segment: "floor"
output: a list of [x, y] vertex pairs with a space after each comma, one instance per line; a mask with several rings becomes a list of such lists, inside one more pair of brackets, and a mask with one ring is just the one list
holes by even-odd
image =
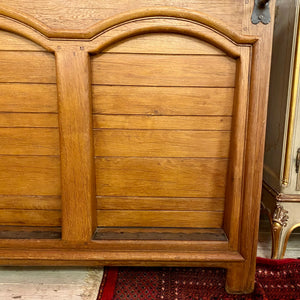
[[[0, 267], [0, 300], [17, 300], [15, 299], [25, 300], [96, 300], [99, 287], [103, 273], [102, 268], [54, 268], [32, 267]], [[269, 258], [271, 253], [271, 242], [270, 227], [267, 219], [263, 216], [261, 219], [260, 226], [258, 250], [257, 256]], [[300, 258], [300, 230], [296, 230], [292, 235], [289, 241], [285, 258]]]

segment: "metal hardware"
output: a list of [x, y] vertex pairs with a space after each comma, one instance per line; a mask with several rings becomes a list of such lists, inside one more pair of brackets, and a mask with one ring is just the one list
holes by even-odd
[[296, 162], [296, 173], [299, 173], [300, 161], [300, 149], [299, 147], [297, 151]]
[[255, 0], [253, 11], [252, 15], [251, 20], [253, 24], [257, 24], [260, 22], [264, 23], [262, 24], [266, 24], [270, 23], [271, 19], [269, 7], [269, 1], [271, 0]]

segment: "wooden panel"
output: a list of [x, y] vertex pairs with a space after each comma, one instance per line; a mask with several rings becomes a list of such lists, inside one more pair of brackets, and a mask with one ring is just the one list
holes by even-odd
[[0, 154], [13, 155], [60, 155], [59, 142], [59, 134], [58, 129], [32, 128], [0, 128]]
[[[217, 116], [216, 117], [212, 116], [146, 116], [120, 115], [116, 116], [112, 115], [93, 115], [93, 127], [97, 129], [104, 128], [131, 129], [167, 129], [198, 130], [231, 130], [231, 117], [225, 116], [221, 117]], [[1, 114], [0, 116], [0, 125], [1, 123]]]
[[234, 93], [234, 88], [195, 88], [159, 87], [103, 86], [93, 86], [92, 92], [93, 96], [93, 112], [105, 114], [135, 114], [158, 115], [232, 115], [232, 109]]
[[57, 52], [56, 57], [58, 80], [57, 84], [59, 100], [59, 120], [61, 140], [60, 144], [61, 160], [62, 210], [63, 217], [62, 222], [62, 240], [69, 241], [85, 242], [90, 240], [96, 227], [96, 209], [95, 186], [94, 159], [94, 151], [92, 125], [92, 111], [90, 87], [90, 62], [88, 52], [82, 51], [79, 47], [67, 48], [67, 50]]
[[35, 196], [15, 195], [0, 195], [0, 209], [14, 209], [37, 210], [43, 210], [41, 209], [50, 210], [57, 210], [61, 209], [61, 200], [59, 196]]
[[16, 34], [11, 33], [11, 32], [0, 30], [0, 50], [14, 50], [21, 51], [19, 50], [34, 51], [45, 51], [45, 49], [40, 46], [36, 44], [30, 40]]
[[34, 84], [34, 85], [18, 83], [11, 83], [5, 84], [1, 83], [0, 86], [1, 93], [0, 104], [0, 111], [5, 112], [57, 112], [57, 92], [56, 85], [44, 84]]
[[33, 226], [35, 227], [30, 226], [26, 227], [27, 226], [0, 226], [0, 239], [60, 239], [61, 235], [61, 228], [59, 227], [41, 227]]
[[199, 211], [188, 212], [180, 211], [182, 212], [168, 211], [138, 211], [122, 210], [118, 211], [114, 210], [98, 211], [97, 220], [98, 226], [107, 226], [130, 227], [190, 227], [213, 228], [221, 228], [223, 221], [223, 213], [221, 212]]
[[37, 127], [58, 128], [58, 116], [57, 114], [35, 113], [2, 113], [4, 112], [0, 113], [0, 127]]
[[126, 227], [128, 228], [120, 227], [122, 228], [108, 227], [98, 227], [94, 237], [95, 240], [149, 240], [166, 240], [189, 241], [227, 241], [226, 235], [222, 229], [212, 228], [207, 229], [199, 228], [195, 229], [185, 228], [146, 228], [134, 228]]
[[2, 51], [0, 57], [0, 82], [41, 83], [56, 83], [55, 58], [53, 54], [46, 52], [28, 52], [6, 51]]
[[235, 87], [235, 60], [225, 56], [202, 56], [174, 55], [154, 55], [114, 54], [106, 53], [101, 55], [93, 56], [91, 60], [92, 64], [92, 83], [97, 84], [132, 85], [165, 86], [198, 86], [221, 87]]
[[20, 156], [16, 157], [12, 156], [0, 156], [0, 194], [11, 195], [60, 195], [60, 159], [57, 157], [45, 157], [41, 156], [37, 157]]
[[0, 213], [0, 225], [9, 225], [32, 226], [59, 226], [61, 223], [61, 215], [60, 211], [44, 210], [22, 210], [8, 209], [2, 210], [1, 208]]
[[225, 159], [212, 159], [154, 158], [98, 158], [95, 160], [96, 166], [96, 177], [97, 185], [96, 187], [97, 195], [120, 196], [155, 196], [159, 197], [163, 196], [168, 197], [224, 197], [225, 191], [225, 183], [228, 161]]
[[184, 131], [162, 130], [104, 130], [94, 130], [95, 156], [135, 156], [139, 157], [143, 156], [150, 157], [228, 157], [229, 153], [230, 132], [202, 131]]
[[[104, 52], [125, 53], [141, 53], [170, 54], [168, 53], [177, 54], [201, 54], [220, 55], [224, 55], [225, 53], [212, 45], [198, 39], [187, 36], [176, 34], [157, 34], [152, 34], [142, 35], [132, 38], [126, 40], [113, 45], [110, 47], [104, 50]], [[0, 36], [0, 42], [1, 40], [1, 34]]]
[[[222, 211], [224, 210], [224, 198], [170, 198], [166, 197], [162, 198], [146, 197], [105, 197], [97, 196], [97, 208], [103, 210], [111, 210], [115, 209], [120, 210], [120, 209], [129, 210], [181, 210], [188, 211], [199, 210]], [[1, 208], [1, 201], [0, 206]]]
[[[92, 0], [89, 1], [75, 0], [67, 4], [59, 0], [48, 2], [45, 6], [45, 1], [37, 0], [15, 0], [9, 2], [9, 6], [18, 11], [24, 12], [31, 15], [52, 28], [60, 30], [73, 29], [79, 31], [78, 28], [82, 30], [100, 21], [117, 15], [118, 14], [148, 7], [175, 6], [181, 8], [200, 11], [211, 16], [215, 19], [223, 21], [233, 29], [242, 32], [243, 11], [244, 5], [233, 5], [233, 0], [214, 1], [207, 5], [207, 0], [178, 1], [170, 0], [138, 0], [130, 0], [125, 2], [117, 0], [104, 1]], [[8, 0], [0, 0], [0, 4], [8, 5]], [[249, 13], [251, 9], [251, 4], [249, 4]]]

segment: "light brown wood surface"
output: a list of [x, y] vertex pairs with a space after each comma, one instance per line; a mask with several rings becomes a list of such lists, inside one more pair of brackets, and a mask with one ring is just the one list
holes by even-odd
[[155, 55], [151, 56], [142, 54], [137, 55], [133, 54], [115, 54], [105, 53], [91, 58], [92, 78], [93, 84], [128, 85], [172, 86], [191, 86], [214, 87], [235, 87], [235, 62], [230, 58], [226, 56], [212, 56], [208, 55], [204, 56], [165, 55]]
[[[16, 235], [29, 226], [33, 228], [59, 226], [62, 234], [52, 240], [26, 239], [2, 239], [0, 246], [0, 263], [8, 260], [8, 264], [86, 264], [165, 265], [216, 266], [228, 268], [226, 288], [229, 292], [249, 292], [253, 289], [258, 222], [268, 78], [271, 52], [272, 23], [268, 25], [252, 25], [250, 21], [253, 3], [228, 0], [209, 3], [203, 0], [183, 1], [117, 1], [113, 0], [64, 3], [60, 1], [0, 1], [0, 55], [0, 226], [9, 226]], [[156, 228], [194, 229], [206, 234], [201, 227], [219, 230], [226, 239], [172, 240], [92, 240], [97, 225], [107, 230], [112, 226], [118, 231], [121, 227]], [[274, 16], [274, 3], [270, 3], [272, 17]]]
[[227, 116], [232, 114], [232, 110], [234, 90], [233, 88], [220, 88], [216, 89], [208, 88], [195, 88], [187, 87], [183, 89], [179, 87], [159, 87], [125, 86], [120, 87], [116, 86], [99, 86], [95, 85], [92, 90], [93, 94], [93, 112], [105, 114], [136, 114], [159, 115], [225, 115]]
[[97, 195], [139, 196], [156, 196], [193, 197], [224, 197], [227, 166], [227, 159], [221, 159], [166, 158], [96, 158], [96, 169]]

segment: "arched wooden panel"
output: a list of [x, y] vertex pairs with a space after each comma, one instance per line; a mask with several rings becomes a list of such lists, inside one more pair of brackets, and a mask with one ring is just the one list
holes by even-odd
[[[38, 9], [33, 12], [36, 18], [25, 13], [24, 4], [16, 11], [13, 5], [0, 7], [0, 29], [6, 33], [0, 35], [0, 40], [8, 40], [7, 45], [0, 45], [2, 59], [1, 88], [6, 98], [0, 123], [11, 128], [6, 131], [5, 142], [14, 134], [14, 139], [24, 141], [18, 150], [8, 142], [3, 163], [14, 165], [16, 156], [23, 153], [20, 165], [30, 164], [30, 172], [26, 175], [36, 196], [28, 195], [26, 204], [32, 211], [51, 207], [55, 210], [60, 207], [59, 190], [61, 194], [62, 240], [46, 241], [35, 239], [30, 241], [2, 240], [0, 251], [0, 262], [18, 263], [57, 264], [98, 264], [193, 265], [218, 266], [227, 268], [227, 290], [233, 292], [249, 292], [253, 289], [263, 146], [272, 25], [255, 26], [250, 23], [251, 1], [238, 4], [234, 0], [219, 1], [207, 7], [207, 1], [197, 0], [191, 4], [195, 11], [189, 10], [179, 1], [171, 1], [176, 7], [160, 7], [161, 1], [151, 2], [154, 7], [145, 7], [141, 1], [134, 10], [131, 1], [127, 11], [113, 1], [104, 0], [112, 6], [107, 15], [82, 23], [84, 28], [76, 28], [72, 22], [63, 23], [40, 15], [36, 0], [31, 3]], [[22, 137], [21, 127], [28, 134], [28, 123], [35, 133], [29, 135], [34, 139], [40, 134], [43, 138], [38, 140], [43, 167], [47, 169], [37, 181], [32, 180], [31, 174], [36, 174], [35, 164], [30, 161], [35, 154], [35, 144]], [[12, 196], [2, 197], [1, 206], [7, 210], [6, 218], [12, 219], [9, 202], [23, 210], [22, 194], [29, 187], [23, 181]], [[169, 232], [166, 227], [155, 239], [145, 226], [175, 226], [187, 227], [178, 236], [178, 229]], [[119, 239], [121, 233], [106, 226], [139, 226], [140, 233], [133, 228]], [[45, 213], [32, 219], [32, 226], [45, 221]], [[11, 177], [20, 178], [20, 172], [12, 167], [7, 172]], [[92, 2], [86, 2], [87, 16], [95, 15], [90, 6]], [[44, 178], [60, 169], [60, 173], [45, 183]], [[10, 52], [14, 52], [15, 66], [9, 67]], [[32, 95], [30, 106], [21, 100], [27, 95]], [[59, 214], [54, 214], [52, 226], [61, 219]], [[95, 233], [97, 224], [106, 227], [104, 231]], [[202, 227], [197, 234], [190, 226]], [[45, 106], [35, 99], [47, 99]], [[20, 56], [17, 48], [25, 46], [24, 50]], [[58, 121], [59, 138], [54, 132]], [[115, 209], [120, 203], [126, 210]], [[23, 37], [14, 39], [12, 33]], [[225, 17], [221, 8], [227, 8]], [[31, 62], [26, 68], [24, 60]], [[21, 222], [25, 219], [16, 214]], [[271, 2], [272, 12], [274, 16], [274, 6]], [[41, 68], [43, 61], [47, 69]], [[8, 88], [14, 84], [13, 92]], [[17, 115], [23, 113], [21, 121]], [[41, 201], [47, 195], [47, 202]], [[47, 118], [37, 118], [41, 114]]]
[[[224, 220], [225, 195], [229, 161], [231, 154], [229, 150], [236, 141], [231, 141], [233, 112], [243, 114], [241, 127], [245, 126], [245, 112], [238, 112], [238, 89], [235, 84], [243, 81], [239, 76], [240, 59], [229, 57], [239, 52], [238, 48], [222, 38], [216, 43], [207, 29], [201, 31], [186, 23], [188, 30], [182, 25], [182, 31], [177, 27], [181, 21], [168, 21], [168, 28], [163, 20], [159, 27], [148, 26], [144, 21], [138, 21], [131, 30], [118, 28], [116, 33], [108, 34], [107, 42], [96, 48], [104, 51], [91, 57], [94, 119], [94, 137], [96, 162], [96, 192], [98, 199], [98, 226], [110, 226], [171, 227], [209, 227], [223, 228]], [[205, 201], [205, 205], [192, 216], [189, 201], [195, 203]], [[247, 102], [248, 96], [244, 92], [242, 102]], [[200, 125], [210, 121], [209, 129]], [[214, 219], [216, 223], [202, 222], [207, 219]], [[168, 210], [161, 209], [164, 203], [168, 203]], [[178, 199], [184, 199], [178, 211]], [[161, 41], [167, 41], [169, 48], [164, 47]], [[175, 219], [179, 222], [175, 226], [171, 221]], [[211, 208], [218, 202], [223, 204]], [[121, 39], [128, 34], [131, 38]], [[243, 146], [239, 151], [243, 154]], [[174, 129], [174, 119], [177, 125]], [[195, 125], [191, 129], [191, 122]], [[213, 43], [208, 43], [211, 38]]]
[[0, 30], [1, 47], [0, 58], [0, 88], [1, 92], [0, 107], [0, 158], [1, 162], [0, 179], [0, 226], [60, 226], [61, 222], [60, 183], [60, 161], [59, 136], [57, 106], [57, 97], [55, 59], [54, 55], [31, 41], [19, 35]]

